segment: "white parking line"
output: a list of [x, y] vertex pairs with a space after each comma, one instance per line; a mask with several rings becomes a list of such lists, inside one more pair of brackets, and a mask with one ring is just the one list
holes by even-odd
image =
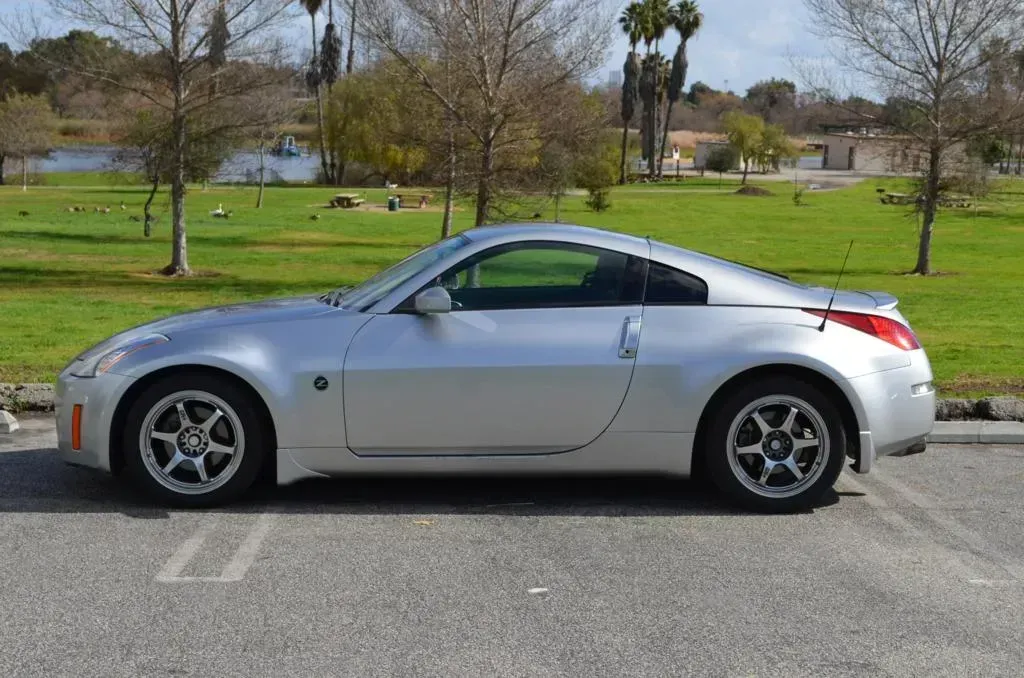
[[234, 582], [241, 581], [256, 559], [260, 547], [270, 531], [277, 516], [273, 514], [261, 514], [234, 555], [225, 566], [219, 576], [182, 576], [181, 573], [198, 552], [209, 535], [218, 524], [215, 519], [203, 525], [175, 552], [154, 579], [161, 583], [184, 582]]

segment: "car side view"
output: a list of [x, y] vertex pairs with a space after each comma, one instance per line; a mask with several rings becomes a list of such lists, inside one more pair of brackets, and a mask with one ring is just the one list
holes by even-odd
[[237, 499], [264, 474], [284, 485], [306, 478], [363, 474], [470, 473], [692, 474], [699, 466], [736, 504], [757, 511], [792, 511], [812, 505], [835, 483], [847, 459], [859, 473], [867, 473], [878, 456], [921, 451], [933, 424], [935, 400], [930, 362], [892, 296], [883, 293], [842, 291], [801, 285], [779, 275], [635, 236], [575, 226], [530, 224], [476, 228], [428, 246], [356, 287], [314, 296], [205, 309], [163, 319], [120, 333], [78, 355], [60, 374], [57, 387], [57, 420], [60, 454], [65, 461], [118, 474], [159, 501], [185, 507], [213, 506]]

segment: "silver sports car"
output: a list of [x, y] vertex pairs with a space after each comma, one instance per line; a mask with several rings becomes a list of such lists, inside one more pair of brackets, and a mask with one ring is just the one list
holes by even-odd
[[857, 472], [868, 472], [877, 456], [920, 451], [933, 425], [935, 398], [929, 361], [891, 295], [877, 292], [840, 292], [797, 284], [786, 277], [636, 236], [565, 225], [516, 225], [476, 228], [426, 247], [356, 287], [313, 296], [206, 309], [167, 318], [120, 333], [80, 354], [61, 372], [57, 387], [57, 423], [62, 459], [121, 475], [158, 500], [188, 507], [217, 505], [239, 497], [262, 476], [284, 484], [311, 477], [398, 473], [656, 473], [686, 476], [703, 471], [734, 501], [756, 511], [787, 511], [809, 506], [834, 484], [848, 457]]

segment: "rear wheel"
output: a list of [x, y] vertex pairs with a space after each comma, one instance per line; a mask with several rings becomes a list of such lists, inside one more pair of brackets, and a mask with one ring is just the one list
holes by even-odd
[[123, 439], [125, 443], [124, 458], [128, 478], [145, 492], [163, 502], [185, 507], [201, 507], [219, 505], [237, 498], [255, 482], [267, 453], [267, 440], [249, 395], [232, 383], [206, 374], [168, 376], [144, 391], [128, 413]]
[[714, 417], [706, 451], [708, 468], [716, 485], [734, 501], [745, 508], [763, 512], [788, 512], [806, 508], [816, 503], [838, 478], [846, 455], [845, 433], [839, 413], [826, 396], [814, 386], [794, 378], [774, 377], [741, 388], [729, 397]]

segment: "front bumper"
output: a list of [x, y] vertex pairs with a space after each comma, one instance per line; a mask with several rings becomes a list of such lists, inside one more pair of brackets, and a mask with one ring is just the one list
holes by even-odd
[[[110, 456], [110, 439], [111, 425], [117, 405], [134, 380], [130, 377], [108, 373], [102, 374], [94, 378], [79, 378], [63, 372], [58, 378], [55, 391], [55, 408], [59, 456], [68, 463], [111, 471]], [[75, 405], [81, 405], [80, 438], [80, 450], [74, 450], [72, 446], [72, 413]]]
[[[870, 374], [848, 380], [860, 403], [859, 422], [860, 457], [854, 469], [865, 474], [878, 456], [901, 455], [921, 451], [920, 445], [931, 431], [934, 425], [936, 394], [931, 384], [932, 376], [930, 365], [923, 351], [915, 351], [910, 366]], [[916, 394], [912, 391], [913, 386], [928, 384], [927, 390]]]

